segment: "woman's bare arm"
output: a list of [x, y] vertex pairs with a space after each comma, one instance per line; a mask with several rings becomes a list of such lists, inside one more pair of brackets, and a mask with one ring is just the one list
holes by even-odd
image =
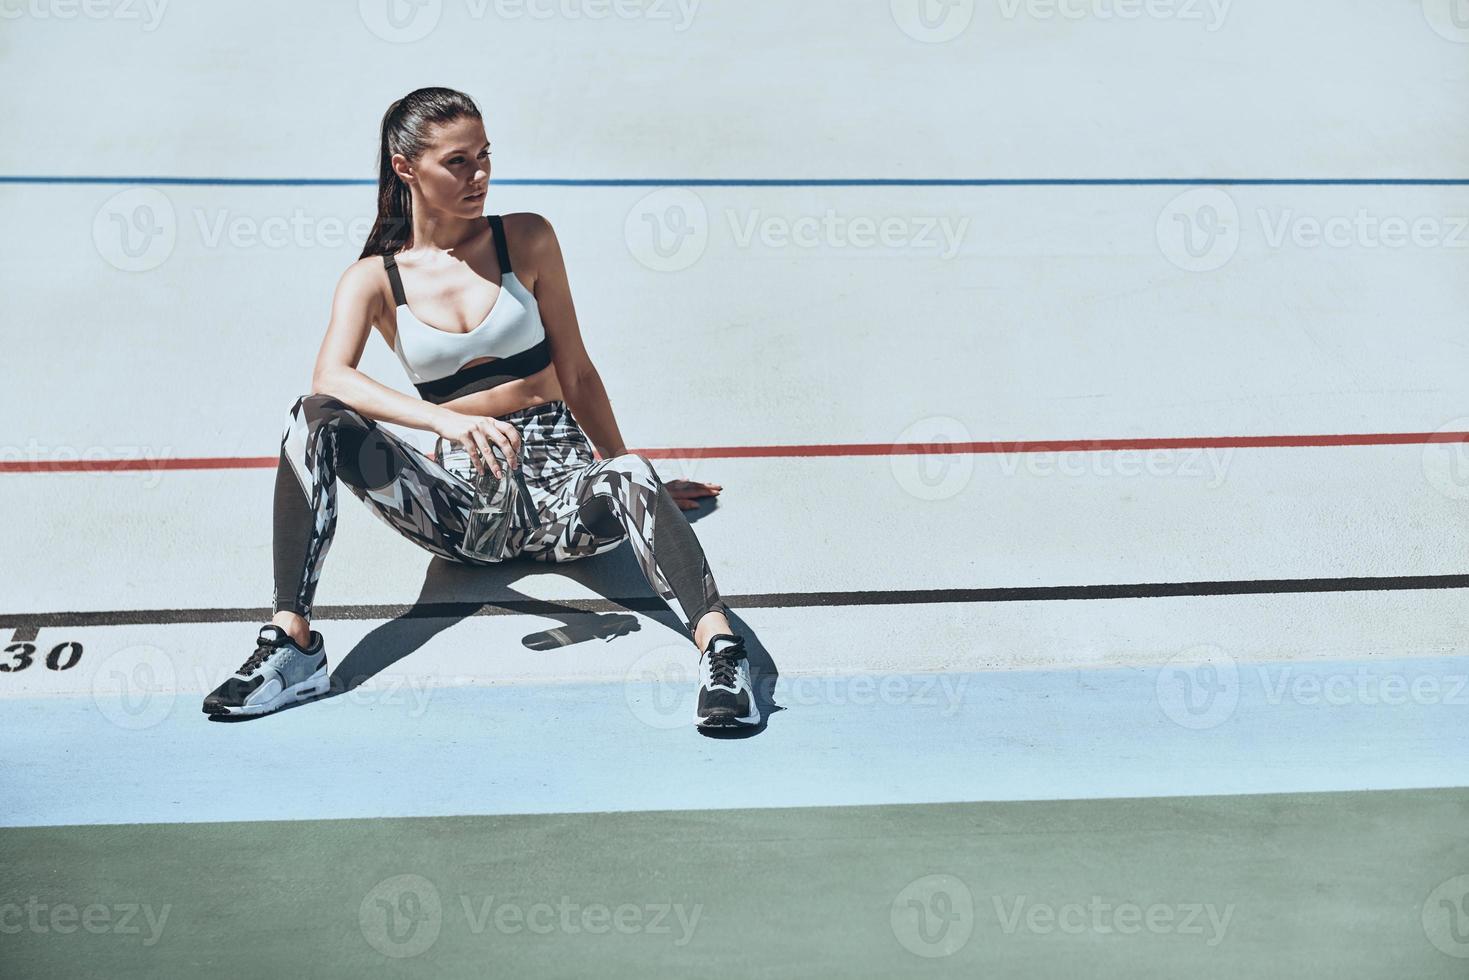
[[534, 293], [552, 349], [552, 357], [565, 402], [602, 457], [607, 458], [627, 452], [603, 383], [584, 346], [573, 304], [563, 257], [553, 228], [547, 219], [535, 213], [516, 216], [527, 223], [527, 233], [518, 237], [525, 242], [535, 274]]
[[382, 265], [381, 257], [369, 256], [356, 262], [345, 271], [335, 291], [329, 323], [313, 370], [312, 391], [339, 399], [366, 417], [434, 432], [446, 409], [387, 387], [357, 369], [375, 318], [385, 315], [378, 276]]

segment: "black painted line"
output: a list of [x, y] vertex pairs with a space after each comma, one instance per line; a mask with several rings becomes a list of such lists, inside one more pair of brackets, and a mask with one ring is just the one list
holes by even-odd
[[[1155, 598], [1449, 589], [1469, 588], [1469, 574], [1288, 579], [954, 589], [768, 593], [723, 596], [731, 608], [786, 608]], [[668, 612], [666, 605], [654, 596], [623, 599], [503, 600], [317, 606], [313, 621], [460, 618], [499, 615], [538, 615], [552, 617], [570, 610], [587, 613], [634, 611], [651, 613]], [[272, 617], [269, 607], [202, 608], [71, 611], [0, 614], [0, 628], [27, 631], [31, 640], [41, 628], [251, 622], [266, 622]]]

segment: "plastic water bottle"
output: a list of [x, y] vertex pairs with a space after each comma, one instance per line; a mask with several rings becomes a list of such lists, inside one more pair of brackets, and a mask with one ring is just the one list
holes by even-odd
[[513, 525], [520, 488], [499, 446], [491, 443], [491, 451], [504, 476], [498, 478], [487, 465], [482, 471], [475, 467], [467, 449], [459, 443], [448, 443], [440, 442], [441, 463], [446, 469], [473, 485], [474, 495], [461, 548], [466, 555], [486, 561], [502, 561], [505, 557], [505, 550]]

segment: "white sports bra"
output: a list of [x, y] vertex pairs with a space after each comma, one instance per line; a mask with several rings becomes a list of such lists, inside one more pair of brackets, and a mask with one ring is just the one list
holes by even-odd
[[[528, 377], [550, 364], [550, 352], [535, 296], [523, 285], [512, 270], [500, 215], [487, 216], [501, 268], [501, 290], [485, 319], [468, 333], [455, 333], [429, 326], [416, 317], [407, 304], [394, 255], [382, 256], [397, 306], [394, 351], [423, 398], [439, 403], [518, 378]], [[486, 357], [497, 359], [465, 369], [467, 362]]]

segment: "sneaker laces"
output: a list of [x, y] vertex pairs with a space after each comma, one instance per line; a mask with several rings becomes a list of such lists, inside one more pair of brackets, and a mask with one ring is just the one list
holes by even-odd
[[737, 642], [734, 646], [726, 646], [721, 652], [711, 652], [707, 654], [707, 668], [709, 675], [709, 686], [723, 686], [734, 690], [737, 686], [738, 664], [743, 658], [743, 646]]
[[280, 648], [285, 641], [284, 639], [267, 639], [264, 635], [257, 637], [257, 645], [255, 650], [237, 671], [239, 675], [247, 676], [260, 666], [263, 662]]

